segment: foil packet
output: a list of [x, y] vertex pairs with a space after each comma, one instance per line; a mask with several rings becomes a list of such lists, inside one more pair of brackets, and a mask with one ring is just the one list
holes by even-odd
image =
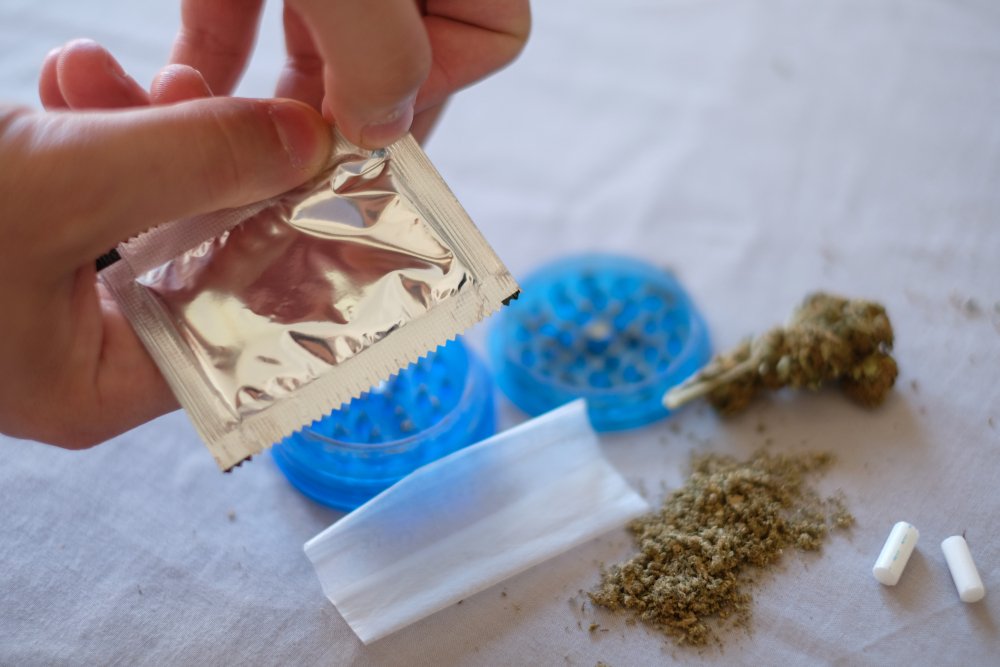
[[485, 317], [517, 295], [518, 286], [414, 140], [408, 136], [380, 151], [362, 150], [337, 135], [329, 168], [308, 184], [267, 201], [171, 223], [142, 234], [116, 248], [121, 259], [99, 272], [222, 469], [226, 471], [354, 398]]

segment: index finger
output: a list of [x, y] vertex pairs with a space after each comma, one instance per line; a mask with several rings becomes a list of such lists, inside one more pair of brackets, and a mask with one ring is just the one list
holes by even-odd
[[431, 67], [431, 48], [417, 5], [411, 0], [289, 0], [306, 24], [326, 65], [324, 113], [337, 124], [343, 134], [354, 143], [371, 148], [380, 148], [405, 134], [412, 121], [414, 100]]
[[170, 63], [187, 65], [200, 72], [215, 95], [230, 95], [243, 73], [253, 46], [264, 0], [183, 0], [180, 32], [175, 41], [170, 57]]

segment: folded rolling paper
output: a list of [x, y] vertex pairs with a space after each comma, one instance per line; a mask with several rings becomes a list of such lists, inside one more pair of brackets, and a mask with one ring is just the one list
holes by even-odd
[[529, 568], [619, 526], [650, 508], [602, 457], [597, 438], [588, 421], [584, 402], [579, 400], [421, 468], [306, 543], [304, 549], [319, 575], [324, 592], [363, 642], [372, 642]]

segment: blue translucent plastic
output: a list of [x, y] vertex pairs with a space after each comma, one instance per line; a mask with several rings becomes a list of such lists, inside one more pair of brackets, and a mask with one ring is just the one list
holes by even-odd
[[459, 341], [452, 341], [349, 404], [287, 438], [271, 449], [274, 460], [292, 484], [307, 496], [323, 504], [348, 511], [359, 506], [417, 468], [495, 433], [495, 412], [492, 382], [483, 364]]
[[643, 425], [669, 415], [661, 400], [665, 391], [683, 381], [707, 362], [712, 351], [706, 326], [684, 289], [671, 274], [636, 259], [606, 255], [588, 255], [568, 258], [546, 266], [523, 282], [520, 298], [499, 314], [490, 333], [489, 350], [497, 384], [516, 405], [532, 416], [540, 414], [580, 397], [587, 399], [589, 417], [596, 431], [624, 429]]

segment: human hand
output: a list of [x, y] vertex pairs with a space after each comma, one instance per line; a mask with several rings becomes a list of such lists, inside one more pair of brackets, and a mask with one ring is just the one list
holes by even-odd
[[[522, 49], [530, 28], [529, 0], [285, 0], [284, 17], [287, 61], [276, 90], [278, 96], [298, 99], [320, 110], [350, 141], [368, 148], [382, 148], [410, 130], [419, 141], [426, 136], [449, 95], [511, 62]], [[174, 45], [171, 62], [189, 65], [203, 74], [213, 94], [229, 95], [242, 74], [252, 49], [263, 0], [183, 0], [181, 31]]]
[[[50, 55], [43, 69], [39, 91], [45, 106], [66, 111], [43, 113], [0, 105], [0, 244], [4, 253], [0, 275], [0, 432], [75, 448], [89, 446], [177, 407], [174, 397], [116, 304], [96, 280], [94, 259], [119, 242], [156, 225], [177, 218], [253, 202], [286, 191], [309, 179], [323, 167], [330, 152], [330, 131], [318, 113], [301, 103], [285, 100], [262, 101], [221, 98], [190, 100], [208, 92], [195, 71], [177, 65], [159, 73], [151, 95], [126, 76], [105, 51], [93, 43], [79, 42]], [[163, 107], [138, 108], [150, 102], [179, 102]], [[110, 111], [76, 111], [97, 106]]]

